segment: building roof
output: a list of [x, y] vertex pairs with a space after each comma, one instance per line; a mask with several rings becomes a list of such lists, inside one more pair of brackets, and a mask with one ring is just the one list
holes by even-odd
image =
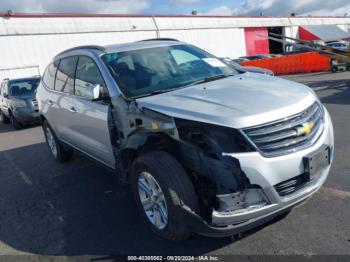
[[346, 32], [336, 25], [306, 25], [308, 26], [303, 26], [303, 28], [313, 35], [322, 40], [327, 41], [341, 39], [345, 39], [350, 38], [350, 33]]
[[170, 30], [209, 29], [224, 29], [254, 27], [274, 27], [293, 26], [316, 25], [343, 25], [350, 24], [350, 17], [251, 17], [219, 16], [221, 17], [209, 16], [168, 16], [158, 15], [154, 16], [146, 15], [128, 15], [106, 14], [23, 14], [17, 13], [11, 15], [7, 14], [0, 14], [0, 36], [37, 35], [71, 34], [86, 33], [103, 33], [126, 32], [150, 32]]
[[72, 17], [76, 18], [83, 17], [124, 17], [128, 18], [141, 17], [165, 17], [173, 18], [180, 17], [187, 18], [191, 17], [206, 18], [261, 18], [259, 19], [268, 18], [286, 18], [290, 19], [309, 18], [348, 18], [350, 17], [338, 16], [243, 16], [213, 15], [192, 15], [176, 14], [172, 15], [158, 14], [124, 14], [102, 13], [15, 13], [11, 13], [7, 12], [5, 13], [0, 13], [0, 17], [27, 18], [49, 18], [68, 17]]

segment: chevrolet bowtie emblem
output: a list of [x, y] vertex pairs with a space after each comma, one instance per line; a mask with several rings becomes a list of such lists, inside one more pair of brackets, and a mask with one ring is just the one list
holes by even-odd
[[314, 124], [312, 122], [309, 122], [305, 123], [300, 127], [296, 129], [297, 133], [298, 136], [305, 135], [306, 135], [310, 134], [314, 127]]

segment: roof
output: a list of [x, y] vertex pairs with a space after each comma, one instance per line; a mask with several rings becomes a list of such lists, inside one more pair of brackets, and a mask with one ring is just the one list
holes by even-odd
[[14, 78], [2, 79], [10, 82], [13, 81], [20, 81], [24, 80], [23, 81], [27, 80], [36, 79], [41, 79], [41, 76], [37, 75], [38, 76], [26, 77]]
[[214, 15], [196, 15], [176, 14], [172, 15], [158, 14], [124, 14], [102, 13], [16, 13], [10, 14], [7, 12], [5, 13], [0, 13], [0, 17], [26, 18], [43, 18], [74, 17], [78, 18], [81, 17], [124, 17], [128, 18], [141, 17], [167, 17], [171, 18], [182, 17], [186, 18], [190, 17], [207, 18], [221, 18], [219, 17], [226, 18], [289, 18], [293, 19], [304, 18], [344, 18], [344, 16], [285, 16], [264, 16], [266, 15], [260, 16], [248, 16], [240, 15], [242, 16]]
[[350, 17], [340, 17], [336, 18], [328, 17], [324, 18], [308, 17], [264, 17], [212, 16], [165, 16], [159, 15], [155, 16], [145, 15], [128, 15], [106, 14], [14, 14], [12, 15], [0, 14], [0, 36], [39, 35], [73, 34], [88, 33], [108, 33], [131, 32], [143, 32], [147, 33], [154, 32], [153, 37], [156, 36], [157, 31], [179, 30], [220, 29], [226, 29], [252, 27], [296, 26], [311, 25], [343, 25], [350, 24]]
[[350, 33], [346, 32], [336, 25], [308, 25], [306, 26], [302, 26], [302, 27], [313, 35], [316, 36], [320, 39], [325, 41], [329, 40], [342, 39], [350, 38]]
[[165, 39], [164, 40], [160, 39], [159, 40], [155, 39], [148, 39], [146, 40], [141, 41], [126, 43], [118, 44], [102, 46], [79, 46], [68, 49], [63, 51], [55, 56], [55, 58], [60, 58], [62, 55], [65, 56], [68, 54], [73, 55], [69, 53], [72, 52], [83, 50], [87, 50], [91, 51], [94, 50], [99, 51], [105, 53], [111, 53], [128, 51], [148, 48], [152, 48], [166, 46], [176, 45], [180, 44], [184, 44], [184, 42], [179, 41], [175, 40]]
[[175, 45], [184, 44], [184, 42], [171, 40], [163, 40], [159, 39], [161, 40], [154, 40], [140, 41], [128, 43], [117, 44], [104, 46], [105, 50], [106, 53], [121, 52], [133, 50], [135, 50], [147, 48], [151, 48], [167, 46]]

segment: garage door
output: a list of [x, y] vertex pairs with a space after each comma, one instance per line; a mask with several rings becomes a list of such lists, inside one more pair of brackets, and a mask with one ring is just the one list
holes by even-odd
[[264, 54], [269, 54], [268, 32], [267, 28], [245, 28], [245, 32], [246, 50], [247, 56], [253, 55]]

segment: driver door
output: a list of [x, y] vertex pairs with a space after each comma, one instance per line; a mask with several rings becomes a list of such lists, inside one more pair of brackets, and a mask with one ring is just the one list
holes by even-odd
[[79, 56], [75, 77], [74, 102], [72, 116], [72, 123], [70, 124], [76, 147], [80, 150], [97, 160], [112, 168], [115, 168], [115, 162], [108, 123], [108, 119], [110, 114], [110, 103], [103, 101], [93, 101], [85, 96], [85, 89], [98, 85], [107, 90], [106, 85], [98, 68], [92, 58], [85, 56]]

